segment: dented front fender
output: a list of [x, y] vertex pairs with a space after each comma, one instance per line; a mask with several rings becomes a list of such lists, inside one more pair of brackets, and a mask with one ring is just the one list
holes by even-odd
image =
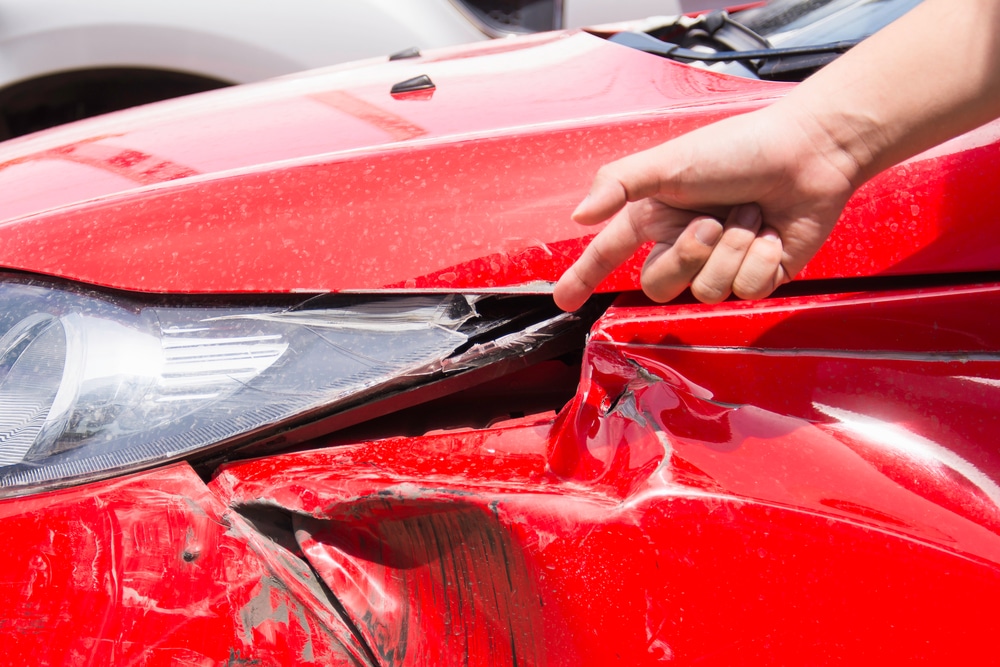
[[229, 464], [206, 484], [183, 464], [103, 483], [0, 503], [0, 529], [11, 549], [3, 573], [2, 623], [25, 634], [2, 658], [14, 663], [481, 665], [828, 664], [834, 662], [990, 662], [998, 615], [987, 602], [1000, 594], [1000, 514], [997, 457], [991, 442], [1000, 384], [997, 334], [969, 309], [1000, 306], [1000, 286], [983, 286], [775, 299], [759, 304], [653, 306], [636, 297], [622, 300], [595, 325], [585, 348], [578, 394], [558, 415], [535, 415], [490, 426], [336, 446], [318, 439], [308, 451]]

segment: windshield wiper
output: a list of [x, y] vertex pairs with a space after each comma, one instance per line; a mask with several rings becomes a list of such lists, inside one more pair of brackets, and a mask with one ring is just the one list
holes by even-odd
[[860, 42], [860, 39], [809, 45], [774, 47], [769, 40], [723, 11], [716, 11], [693, 19], [677, 19], [671, 24], [660, 26], [646, 32], [622, 32], [609, 37], [610, 41], [653, 54], [685, 62], [723, 63], [738, 62], [760, 79], [788, 79], [797, 80], [827, 64]]
[[792, 73], [818, 69], [858, 44], [861, 40], [845, 40], [823, 44], [788, 47], [774, 47], [754, 49], [705, 51], [687, 48], [671, 42], [664, 41], [646, 33], [636, 32], [621, 32], [610, 37], [609, 41], [649, 53], [681, 61], [714, 63], [719, 62], [740, 62], [750, 67], [755, 74], [762, 79], [777, 79]]
[[620, 32], [611, 37], [609, 41], [650, 53], [676, 59], [690, 61], [715, 62], [747, 61], [806, 55], [841, 54], [858, 44], [861, 40], [845, 40], [824, 44], [789, 47], [774, 47], [758, 49], [717, 51], [711, 52], [685, 48], [677, 44], [660, 40], [646, 33], [634, 32]]

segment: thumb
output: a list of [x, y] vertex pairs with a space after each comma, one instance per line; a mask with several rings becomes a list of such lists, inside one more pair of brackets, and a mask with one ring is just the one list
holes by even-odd
[[601, 167], [595, 176], [589, 193], [573, 212], [572, 219], [580, 224], [593, 225], [607, 220], [624, 207], [626, 203], [636, 201], [656, 194], [660, 188], [664, 146], [640, 152]]

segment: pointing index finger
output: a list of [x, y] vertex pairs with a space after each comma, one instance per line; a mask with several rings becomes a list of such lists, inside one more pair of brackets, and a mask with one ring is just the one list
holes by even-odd
[[634, 226], [629, 220], [630, 208], [625, 208], [597, 235], [585, 249], [580, 258], [561, 276], [554, 289], [553, 296], [557, 305], [564, 310], [571, 311], [579, 309], [602, 281], [621, 264], [630, 258], [641, 246], [645, 239], [638, 235]]

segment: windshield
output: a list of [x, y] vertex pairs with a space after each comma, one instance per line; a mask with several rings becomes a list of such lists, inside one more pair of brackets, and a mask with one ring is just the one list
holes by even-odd
[[800, 81], [856, 44], [901, 16], [917, 5], [921, 0], [773, 0], [764, 6], [728, 13], [722, 11], [705, 14], [694, 19], [683, 17], [644, 32], [619, 33], [609, 38], [613, 41], [693, 65], [733, 75], [775, 80]]
[[869, 36], [917, 5], [921, 0], [776, 0], [763, 7], [751, 9], [736, 13], [734, 18], [744, 25], [765, 38], [775, 47], [813, 45], [848, 40], [857, 40]]
[[[773, 47], [778, 49], [860, 41], [884, 27], [919, 4], [921, 0], [777, 0], [765, 6], [736, 13], [734, 19], [765, 39]], [[776, 73], [773, 66], [764, 72], [774, 73], [770, 78], [790, 80], [801, 80], [823, 65], [835, 59], [839, 53], [830, 53], [827, 58], [810, 60], [800, 57], [797, 64], [793, 58], [785, 57], [783, 65]], [[760, 67], [748, 67], [743, 63], [732, 61], [715, 65], [712, 69], [731, 74], [761, 78]]]

